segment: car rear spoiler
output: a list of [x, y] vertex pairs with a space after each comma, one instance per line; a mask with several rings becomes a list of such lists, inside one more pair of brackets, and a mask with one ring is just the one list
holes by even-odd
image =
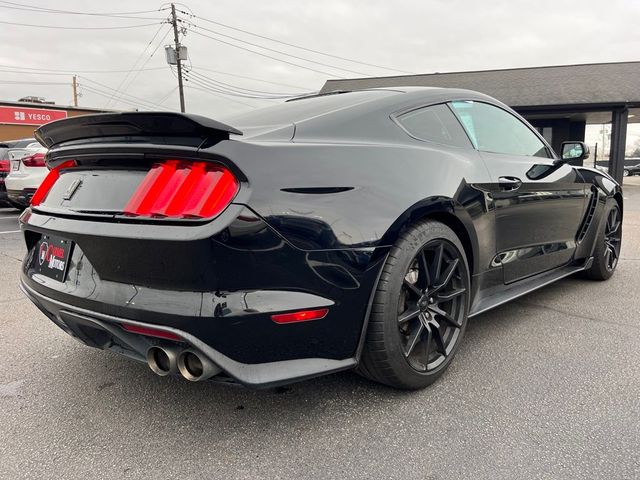
[[66, 142], [96, 138], [104, 139], [108, 137], [176, 137], [215, 141], [220, 141], [229, 138], [229, 134], [243, 135], [241, 131], [222, 123], [200, 115], [169, 112], [127, 112], [125, 113], [115, 113], [84, 115], [56, 121], [41, 126], [34, 133], [36, 139], [43, 145], [50, 148]]

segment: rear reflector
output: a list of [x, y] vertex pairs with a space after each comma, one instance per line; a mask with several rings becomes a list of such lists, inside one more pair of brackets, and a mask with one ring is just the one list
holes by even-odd
[[44, 153], [37, 153], [32, 155], [27, 156], [21, 159], [22, 163], [27, 167], [46, 167], [45, 161], [45, 157]]
[[179, 341], [183, 339], [176, 334], [162, 330], [146, 327], [128, 324], [122, 324], [122, 328], [127, 331], [132, 333], [166, 339]]
[[282, 324], [289, 323], [303, 322], [321, 319], [325, 317], [328, 312], [328, 308], [312, 310], [307, 310], [295, 312], [272, 315], [271, 319], [276, 323]]
[[44, 200], [51, 189], [60, 176], [60, 171], [66, 168], [70, 168], [76, 166], [75, 160], [68, 160], [51, 169], [49, 173], [45, 178], [38, 189], [36, 191], [31, 200], [31, 206], [38, 206]]
[[177, 160], [170, 160], [154, 165], [142, 181], [123, 210], [126, 215], [140, 217], [181, 218], [189, 218], [194, 219], [215, 217], [223, 211], [232, 201], [238, 190], [238, 184], [232, 173], [224, 167], [206, 162], [185, 162]]

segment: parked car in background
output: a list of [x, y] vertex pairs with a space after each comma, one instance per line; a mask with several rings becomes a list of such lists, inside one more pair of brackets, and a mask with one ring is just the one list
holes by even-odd
[[29, 206], [33, 195], [49, 172], [44, 160], [47, 149], [41, 148], [33, 149], [14, 149], [9, 151], [10, 161], [10, 171], [5, 181], [8, 202], [17, 209], [22, 210]]
[[8, 200], [6, 188], [5, 183], [5, 179], [9, 173], [10, 169], [10, 163], [8, 159], [9, 158], [5, 159], [5, 155], [9, 149], [6, 144], [0, 144], [0, 207], [7, 206], [8, 204]]
[[26, 138], [24, 139], [0, 141], [0, 207], [11, 206], [8, 199], [8, 194], [6, 188], [5, 181], [10, 172], [10, 164], [9, 151], [16, 149], [25, 149], [42, 148], [35, 138]]
[[9, 148], [42, 148], [41, 144], [39, 144], [35, 138], [23, 138], [25, 139], [7, 140], [1, 143]]
[[623, 174], [625, 176], [631, 176], [640, 175], [640, 163], [637, 164], [629, 167], [625, 167]]

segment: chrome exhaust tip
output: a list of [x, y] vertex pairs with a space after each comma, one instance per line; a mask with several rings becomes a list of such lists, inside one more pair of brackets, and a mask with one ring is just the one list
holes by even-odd
[[208, 379], [220, 373], [221, 369], [207, 358], [198, 352], [188, 349], [181, 352], [177, 360], [177, 366], [179, 371], [185, 379], [196, 382]]
[[153, 372], [160, 376], [166, 376], [178, 373], [177, 362], [178, 353], [176, 347], [154, 346], [147, 350], [146, 358], [148, 365]]

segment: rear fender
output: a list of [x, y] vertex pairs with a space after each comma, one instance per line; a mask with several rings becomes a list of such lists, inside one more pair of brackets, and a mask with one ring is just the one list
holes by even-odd
[[433, 219], [446, 224], [456, 233], [464, 247], [471, 273], [479, 272], [480, 268], [478, 263], [479, 255], [478, 237], [471, 217], [467, 210], [453, 199], [444, 197], [426, 198], [411, 206], [393, 223], [383, 236], [380, 245], [393, 245], [404, 230], [425, 219]]

